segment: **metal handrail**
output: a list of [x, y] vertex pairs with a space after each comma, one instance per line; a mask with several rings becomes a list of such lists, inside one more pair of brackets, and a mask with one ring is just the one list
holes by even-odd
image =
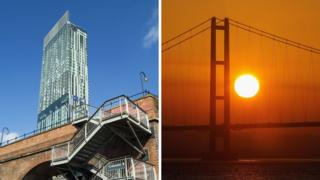
[[[66, 155], [67, 157], [82, 143], [87, 136], [86, 137], [86, 132], [87, 124], [89, 123], [93, 123], [93, 117], [103, 108], [106, 103], [111, 101], [117, 98], [122, 97], [120, 96], [113, 98], [104, 102], [89, 118], [87, 122], [84, 124], [83, 128], [82, 128], [76, 133], [74, 135], [68, 143], [72, 145], [72, 149], [70, 152], [70, 147], [68, 147], [68, 154]], [[55, 148], [60, 145], [59, 144], [52, 147], [52, 154], [55, 154]], [[52, 161], [57, 159], [54, 159], [54, 155], [52, 155]], [[76, 140], [75, 138], [78, 136], [78, 137]], [[83, 132], [84, 130], [84, 134]]]
[[[39, 129], [37, 129], [27, 133], [24, 133], [23, 135], [12, 138], [7, 140], [2, 143], [0, 143], [0, 147], [13, 143], [17, 141], [25, 139], [34, 135], [35, 135], [49, 131], [55, 128], [61, 127], [71, 123], [71, 121], [65, 120], [64, 121], [60, 121], [52, 124], [48, 126], [43, 127]], [[46, 130], [47, 128], [52, 128], [50, 129]]]
[[[112, 161], [123, 159], [123, 157], [121, 158], [117, 158], [111, 159], [108, 160], [102, 157], [102, 158], [99, 159], [99, 161], [102, 159], [106, 161], [102, 166], [97, 168], [97, 167], [94, 167], [98, 169], [95, 171], [97, 172], [93, 174], [89, 179], [90, 180], [91, 180], [97, 176], [100, 172], [103, 168], [104, 169], [107, 164]], [[126, 157], [124, 157], [124, 158], [128, 158]]]
[[[101, 106], [90, 116], [88, 120], [84, 125], [71, 139], [68, 143], [68, 152], [67, 156], [71, 156], [74, 152], [82, 142], [84, 142], [86, 138], [90, 136], [93, 132], [102, 122], [102, 121], [105, 117], [104, 118], [105, 113], [110, 111], [111, 113], [109, 117], [113, 117], [116, 115], [121, 115], [126, 114], [131, 117], [135, 117], [133, 118], [140, 124], [146, 128], [149, 129], [149, 125], [147, 113], [144, 111], [136, 104], [126, 96], [125, 95], [121, 95], [103, 102]], [[56, 145], [52, 147], [52, 152], [54, 155], [55, 151], [55, 150], [58, 145]], [[52, 162], [56, 161], [55, 156], [52, 156]], [[93, 126], [88, 131], [89, 124]], [[98, 121], [93, 117], [97, 117], [95, 116], [98, 115]], [[104, 110], [105, 106], [106, 107], [111, 108], [109, 109]], [[112, 110], [116, 110], [116, 112], [112, 112]], [[123, 108], [123, 105], [125, 105], [125, 108]], [[116, 109], [119, 108], [118, 110]]]
[[105, 165], [111, 161], [106, 159], [102, 156], [98, 161], [98, 163], [99, 165], [102, 158], [105, 162], [106, 163], [102, 163], [104, 164], [100, 167], [98, 166], [97, 168], [94, 164], [94, 168], [96, 168], [96, 173], [95, 173], [88, 179], [91, 180], [97, 176], [100, 171], [105, 167], [103, 166], [107, 166]]
[[[56, 128], [64, 126], [69, 124], [72, 123], [73, 120], [71, 120], [65, 119], [67, 120], [60, 121], [52, 124], [48, 126], [42, 127], [42, 128], [31, 131], [20, 136], [18, 136], [14, 138], [9, 139], [1, 143], [0, 141], [0, 147], [2, 147], [11, 144], [20, 140], [27, 139], [25, 138], [31, 137], [34, 135], [35, 135], [46, 132], [52, 130], [52, 128]], [[135, 97], [139, 98], [144, 96], [148, 94], [150, 94], [154, 96], [158, 96], [146, 90], [143, 92], [137, 93], [133, 95], [129, 96], [129, 99], [131, 99]], [[87, 104], [88, 106], [93, 107], [98, 109], [100, 107], [97, 107], [90, 105]], [[51, 129], [46, 129], [49, 128]]]
[[138, 109], [139, 109], [146, 114], [148, 113], [140, 107], [141, 106], [136, 105], [137, 104], [128, 97], [124, 95], [124, 97], [125, 97], [133, 104], [135, 104]]
[[[130, 178], [134, 179], [138, 178], [139, 179], [143, 179], [147, 180], [151, 175], [151, 179], [156, 180], [156, 175], [154, 167], [154, 165], [150, 163], [143, 161], [135, 159], [129, 156], [125, 156], [127, 157], [118, 158], [110, 160], [100, 167], [98, 171], [89, 178], [91, 180], [100, 175], [107, 176], [108, 179], [122, 179], [122, 178], [126, 179]], [[124, 167], [120, 167], [122, 168], [115, 170], [117, 171], [107, 171], [107, 173], [112, 173], [110, 174], [105, 174], [106, 170], [104, 169], [107, 168], [110, 163], [116, 163], [124, 164]], [[150, 173], [150, 169], [151, 167], [152, 174], [148, 174]], [[139, 168], [143, 168], [144, 169], [139, 169]], [[112, 176], [114, 177], [109, 177]]]
[[150, 92], [151, 91], [146, 90], [145, 91], [137, 93], [128, 97], [131, 99], [138, 99], [147, 95], [151, 95], [157, 97], [159, 96], [155, 94]]

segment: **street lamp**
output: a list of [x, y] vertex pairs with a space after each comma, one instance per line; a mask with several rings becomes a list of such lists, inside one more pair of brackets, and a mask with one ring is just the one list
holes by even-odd
[[6, 129], [6, 133], [8, 136], [9, 132], [9, 129], [7, 127], [3, 127], [2, 132], [1, 138], [1, 142], [0, 145], [2, 145], [3, 141], [4, 132]]
[[148, 80], [147, 76], [146, 75], [142, 70], [139, 75], [140, 75], [141, 86], [143, 94], [144, 94], [145, 91], [144, 86], [144, 82], [147, 82]]

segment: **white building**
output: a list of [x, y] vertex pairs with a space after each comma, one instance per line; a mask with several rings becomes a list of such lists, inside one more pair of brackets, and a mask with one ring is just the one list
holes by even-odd
[[37, 127], [41, 132], [68, 122], [72, 119], [81, 118], [79, 117], [87, 116], [88, 110], [86, 104], [88, 104], [88, 77], [87, 54], [87, 32], [69, 21], [69, 12], [67, 11], [44, 38], [42, 66], [40, 88], [39, 110]]

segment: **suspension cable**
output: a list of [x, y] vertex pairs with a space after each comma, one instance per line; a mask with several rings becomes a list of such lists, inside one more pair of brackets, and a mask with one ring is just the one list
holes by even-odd
[[187, 33], [192, 31], [204, 24], [208, 22], [210, 20], [211, 20], [211, 18], [206, 20], [202, 22], [201, 23], [196, 25], [181, 33], [166, 41], [162, 43], [162, 46], [182, 36], [185, 34], [187, 34]]
[[[229, 18], [230, 22], [230, 25], [252, 33], [256, 34], [275, 41], [291, 46], [307, 51], [309, 51], [316, 54], [320, 54], [320, 49], [316, 48], [291, 40], [287, 38], [282, 37], [278, 35], [273, 34], [257, 28], [243, 23], [233, 19]], [[163, 46], [177, 39], [190, 32], [191, 32], [200, 27], [212, 19], [213, 18], [209, 18], [202, 22], [177, 35], [162, 43], [162, 47]], [[211, 27], [208, 27], [184, 39], [165, 49], [161, 51], [164, 52], [178, 45], [183, 43], [188, 40], [194, 37], [210, 28]], [[219, 18], [215, 18], [219, 21], [215, 24], [217, 24], [223, 21], [223, 19]]]
[[183, 43], [188, 40], [189, 40], [198, 35], [202, 33], [211, 28], [211, 26], [207, 27], [196, 33], [176, 43], [162, 50], [162, 53], [167, 51], [174, 47], [179, 45]]
[[277, 41], [284, 44], [298, 48], [304, 50], [312, 52], [318, 54], [320, 54], [320, 49], [315, 48], [298, 42], [290, 40], [286, 38], [273, 34], [267, 32], [251, 26], [245, 24], [235, 20], [231, 19], [230, 20], [230, 25], [255, 34], [259, 35], [272, 40]]
[[[168, 40], [163, 43], [162, 42], [162, 46], [164, 46], [169, 43], [177, 39], [190, 32], [191, 32], [196, 29], [200, 27], [212, 19], [211, 17], [210, 19], [208, 19], [199, 24], [198, 24], [187, 30], [182, 33], [179, 34]], [[184, 39], [179, 41], [176, 43], [162, 50], [162, 53], [174, 47], [183, 43], [188, 40], [189, 40], [198, 35], [202, 33], [211, 28], [211, 24], [210, 26], [203, 29], [196, 33], [191, 35]], [[217, 20], [216, 24], [218, 24], [225, 20], [218, 18], [216, 18]]]

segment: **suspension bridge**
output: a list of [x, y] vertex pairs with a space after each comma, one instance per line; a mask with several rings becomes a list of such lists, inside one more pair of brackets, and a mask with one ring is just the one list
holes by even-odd
[[[319, 59], [320, 49], [280, 36], [230, 18], [223, 19], [212, 17], [167, 40], [162, 43], [162, 68], [163, 106], [163, 134], [170, 132], [180, 133], [184, 131], [209, 132], [209, 149], [205, 150], [203, 157], [207, 159], [232, 159], [236, 157], [231, 151], [231, 131], [246, 129], [265, 128], [289, 128], [320, 127], [320, 114], [317, 108], [320, 104], [320, 74], [318, 70], [320, 66]], [[252, 73], [261, 81], [261, 89], [257, 96], [251, 99], [242, 99], [235, 94], [232, 89], [233, 80], [242, 73]]]

